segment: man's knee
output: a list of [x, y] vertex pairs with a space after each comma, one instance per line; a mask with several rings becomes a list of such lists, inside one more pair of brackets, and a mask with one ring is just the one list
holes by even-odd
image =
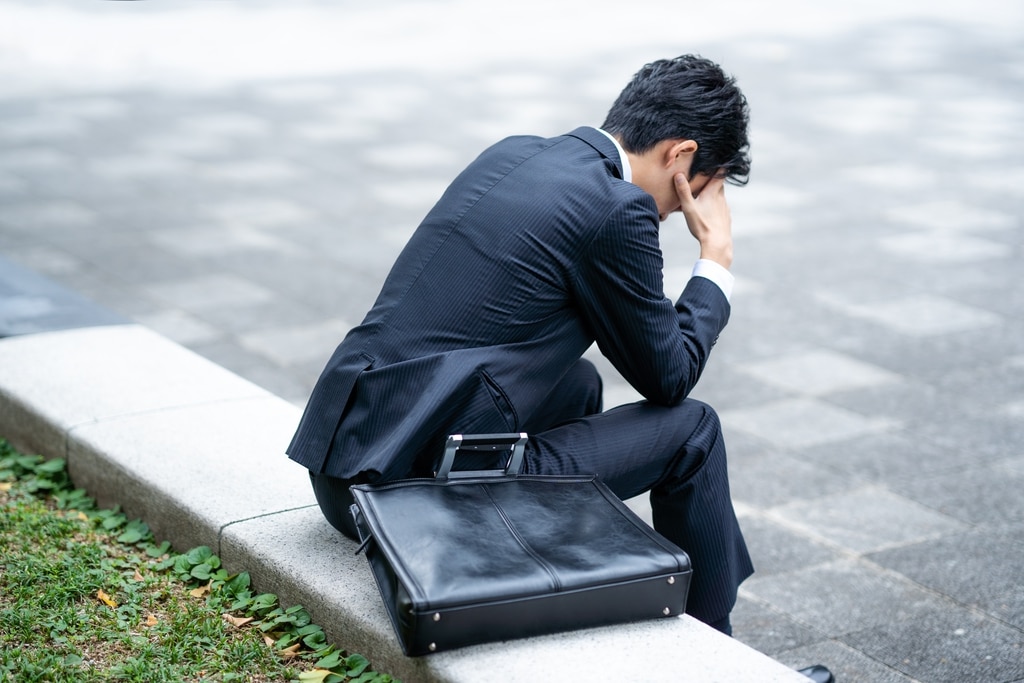
[[685, 485], [707, 469], [716, 471], [715, 480], [726, 474], [726, 455], [719, 416], [712, 406], [706, 403], [688, 398], [684, 403], [677, 407], [679, 414], [677, 422], [680, 429], [677, 450], [663, 480], [655, 487], [654, 493], [671, 495], [681, 486]]
[[722, 441], [722, 430], [720, 418], [714, 408], [708, 404], [694, 399], [689, 399], [701, 413], [695, 427], [690, 433], [686, 440], [686, 447], [708, 454], [714, 451], [721, 450], [724, 457], [724, 448], [719, 448]]

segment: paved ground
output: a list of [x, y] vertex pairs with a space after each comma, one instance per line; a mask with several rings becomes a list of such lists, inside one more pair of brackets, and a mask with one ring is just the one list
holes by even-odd
[[[734, 614], [736, 637], [788, 664], [824, 661], [843, 681], [1024, 681], [1024, 277], [1024, 10], [1013, 3], [868, 3], [823, 9], [811, 2], [724, 2], [681, 16], [678, 3], [637, 1], [652, 25], [635, 26], [616, 4], [525, 2], [483, 12], [488, 3], [406, 1], [378, 10], [347, 2], [137, 3], [36, 1], [0, 2], [0, 255], [147, 325], [301, 406], [330, 350], [368, 308], [396, 252], [448, 180], [485, 145], [510, 133], [556, 134], [601, 119], [609, 101], [643, 61], [693, 50], [717, 59], [737, 76], [753, 104], [754, 173], [749, 187], [732, 190], [738, 279], [733, 316], [696, 394], [718, 407], [727, 429], [735, 500], [758, 566]], [[696, 253], [681, 220], [664, 226], [667, 290], [677, 292]], [[34, 303], [7, 299], [0, 324], [16, 327]], [[636, 397], [620, 379], [608, 376], [608, 405]]]

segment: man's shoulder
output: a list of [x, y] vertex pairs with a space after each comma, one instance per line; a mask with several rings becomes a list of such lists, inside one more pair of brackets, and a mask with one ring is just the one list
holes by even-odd
[[597, 129], [588, 126], [584, 126], [563, 134], [549, 137], [526, 134], [511, 135], [493, 144], [488, 150], [505, 150], [514, 149], [540, 151], [568, 143], [571, 146], [580, 145], [584, 143], [602, 156], [609, 157], [616, 154], [613, 143]]
[[[643, 212], [655, 211], [651, 198], [639, 187], [622, 179], [622, 173], [614, 143], [596, 128], [580, 128], [565, 134], [546, 138], [533, 135], [509, 136], [485, 150], [453, 186], [465, 190], [466, 184], [489, 191], [500, 184], [506, 191], [493, 194], [494, 199], [536, 201], [543, 197], [550, 207], [571, 205], [571, 212], [581, 220], [575, 222], [589, 230], [597, 226], [618, 207], [630, 205]], [[516, 181], [510, 185], [503, 181], [513, 177]]]

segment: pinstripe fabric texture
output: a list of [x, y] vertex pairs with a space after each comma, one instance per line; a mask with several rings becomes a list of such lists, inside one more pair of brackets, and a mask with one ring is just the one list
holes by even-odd
[[[686, 612], [708, 623], [715, 623], [731, 613], [739, 584], [754, 571], [731, 504], [725, 446], [717, 414], [710, 406], [689, 398], [675, 405], [664, 406], [645, 401], [616, 407], [605, 412], [577, 413], [579, 417], [535, 430], [525, 454], [525, 471], [531, 474], [561, 475], [583, 472], [596, 473], [623, 500], [649, 490], [655, 529], [689, 553], [694, 570]], [[554, 413], [558, 403], [579, 409], [581, 396], [600, 393], [600, 380], [591, 363], [585, 360], [557, 387], [550, 403]]]
[[509, 137], [481, 154], [451, 185], [420, 225], [394, 265], [373, 308], [339, 345], [317, 382], [288, 454], [313, 472], [349, 479], [362, 471], [386, 479], [429, 473], [447, 434], [517, 431], [531, 420], [552, 389], [594, 340], [628, 381], [653, 403], [678, 403], [695, 384], [730, 310], [724, 297], [700, 278], [694, 279], [675, 305], [664, 297], [657, 211], [653, 197], [622, 179], [616, 149], [597, 129], [582, 128], [556, 138]]
[[[512, 137], [489, 148], [455, 179], [398, 257], [371, 311], [340, 343], [316, 385], [289, 450], [290, 457], [309, 469], [327, 518], [344, 521], [346, 492], [336, 479], [384, 480], [430, 475], [448, 434], [524, 431], [530, 434], [525, 467], [530, 473], [597, 473], [623, 499], [650, 490], [656, 529], [692, 555], [694, 575], [688, 611], [707, 623], [717, 622], [731, 610], [739, 583], [753, 571], [732, 509], [721, 432], [714, 410], [687, 398], [730, 314], [723, 292], [707, 279], [693, 278], [675, 303], [665, 297], [654, 199], [625, 179], [613, 143], [594, 128], [581, 128], [556, 138]], [[600, 413], [601, 384], [595, 368], [581, 357], [594, 341], [617, 369], [647, 400]]]
[[[705, 278], [692, 278], [675, 304], [664, 297], [658, 213], [652, 196], [623, 179], [615, 146], [594, 128], [582, 128], [556, 138], [513, 137], [486, 150], [456, 179], [419, 226], [392, 269], [373, 308], [339, 345], [318, 381], [288, 452], [291, 457], [311, 470], [318, 499], [332, 523], [350, 534], [344, 523], [348, 479], [382, 480], [431, 475], [447, 434], [525, 431], [531, 435], [524, 467], [535, 474], [597, 473], [623, 499], [650, 489], [657, 530], [689, 552], [695, 568], [688, 612], [710, 623], [729, 615], [739, 583], [753, 571], [731, 504], [721, 434], [716, 416], [708, 406], [685, 398], [699, 378], [714, 343], [729, 317], [729, 304], [719, 288]], [[601, 381], [593, 365], [580, 357], [594, 342], [647, 401], [600, 412]]]

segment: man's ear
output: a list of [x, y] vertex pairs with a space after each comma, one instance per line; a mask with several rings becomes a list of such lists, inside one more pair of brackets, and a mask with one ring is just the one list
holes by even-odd
[[698, 145], [696, 141], [689, 139], [679, 139], [675, 140], [667, 140], [665, 147], [663, 161], [666, 168], [686, 159], [692, 158], [693, 154], [697, 151]]

